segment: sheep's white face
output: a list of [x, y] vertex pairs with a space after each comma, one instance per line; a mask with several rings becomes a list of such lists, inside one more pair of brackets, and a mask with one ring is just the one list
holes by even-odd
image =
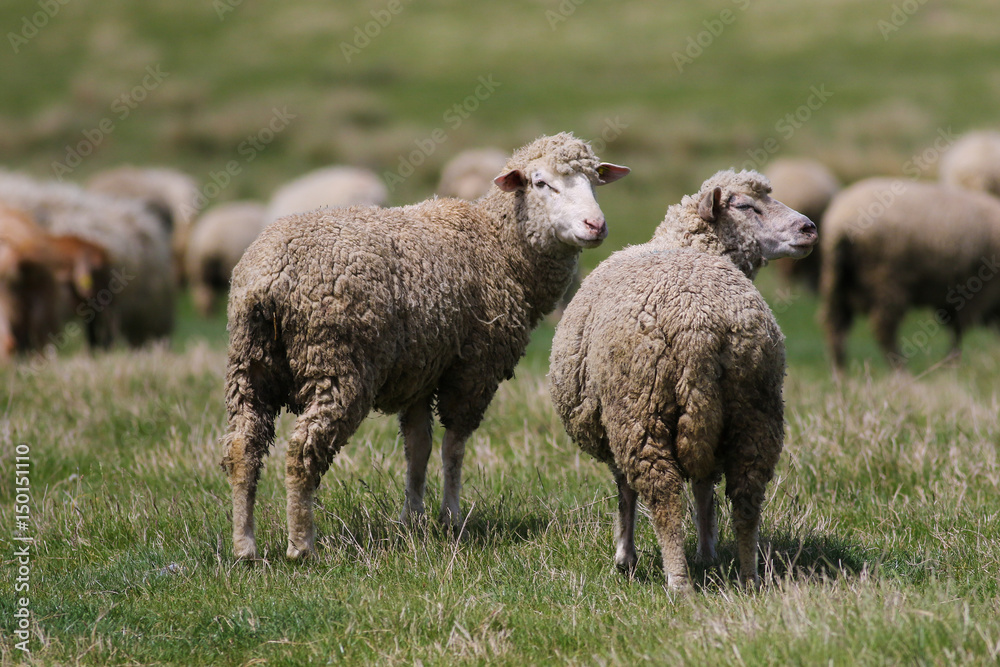
[[763, 259], [770, 260], [786, 257], [800, 259], [808, 255], [818, 241], [817, 226], [805, 216], [769, 196], [755, 197], [742, 193], [734, 193], [725, 206], [727, 216], [737, 222], [737, 227], [750, 230], [759, 245]]
[[[546, 221], [545, 229], [534, 230], [539, 236], [553, 237], [562, 244], [574, 247], [591, 248], [598, 246], [608, 235], [607, 223], [595, 197], [594, 185], [584, 174], [574, 172], [564, 176], [547, 167], [534, 165], [526, 171], [513, 170], [497, 177], [494, 182], [504, 191], [524, 191], [530, 219]], [[601, 179], [597, 185], [613, 182], [629, 173], [629, 168], [603, 163], [598, 170]]]

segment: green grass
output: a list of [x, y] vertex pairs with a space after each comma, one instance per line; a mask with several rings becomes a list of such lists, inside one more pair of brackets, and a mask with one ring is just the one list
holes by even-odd
[[[88, 355], [76, 341], [55, 357], [23, 359], [0, 373], [0, 664], [24, 661], [15, 644], [14, 448], [22, 442], [31, 448], [31, 660], [38, 664], [717, 664], [995, 664], [1000, 658], [1000, 395], [1000, 341], [993, 330], [970, 331], [958, 363], [940, 364], [950, 343], [944, 331], [915, 348], [906, 374], [889, 370], [862, 321], [849, 341], [849, 370], [839, 382], [831, 377], [812, 294], [784, 285], [766, 268], [757, 282], [787, 335], [786, 447], [768, 495], [762, 529], [762, 591], [746, 593], [737, 586], [728, 511], [723, 509], [719, 567], [692, 566], [697, 593], [681, 600], [666, 592], [652, 529], [640, 516], [638, 572], [628, 580], [613, 570], [611, 539], [615, 489], [609, 474], [570, 443], [550, 405], [544, 380], [553, 324], [540, 326], [514, 379], [504, 385], [468, 446], [463, 493], [467, 538], [457, 543], [434, 528], [405, 531], [398, 522], [406, 464], [393, 418], [372, 415], [336, 459], [318, 492], [319, 559], [307, 564], [286, 563], [282, 458], [292, 419], [285, 414], [259, 490], [256, 531], [266, 561], [250, 567], [232, 562], [229, 489], [219, 465], [223, 428], [224, 316], [197, 319], [186, 296], [179, 302], [177, 332], [169, 347]], [[474, 91], [478, 77], [491, 74], [503, 84], [392, 195], [396, 204], [428, 197], [443, 162], [463, 147], [496, 144], [510, 150], [539, 134], [566, 129], [596, 139], [610, 118], [627, 125], [600, 156], [633, 167], [631, 177], [599, 193], [612, 231], [606, 244], [582, 257], [588, 269], [617, 248], [646, 240], [665, 209], [718, 168], [741, 164], [770, 137], [781, 138], [781, 154], [811, 154], [829, 163], [846, 182], [872, 174], [901, 174], [906, 161], [932, 144], [939, 130], [995, 125], [1000, 96], [994, 6], [985, 0], [927, 3], [885, 40], [877, 28], [894, 4], [844, 0], [821, 3], [692, 3], [673, 6], [584, 2], [553, 31], [546, 16], [559, 2], [410, 3], [348, 64], [339, 45], [388, 3], [241, 3], [220, 20], [211, 2], [67, 4], [16, 55], [4, 40], [0, 143], [6, 165], [43, 176], [157, 63], [170, 73], [70, 175], [75, 180], [121, 162], [176, 165], [207, 182], [268, 119], [274, 106], [298, 115], [218, 197], [266, 199], [276, 185], [310, 168], [332, 162], [363, 164], [384, 173], [443, 122], [443, 113]], [[681, 73], [672, 57], [726, 8], [737, 18]], [[815, 84], [835, 94], [786, 140], [775, 124], [803, 104]], [[15, 33], [36, 2], [0, 6], [2, 23]], [[918, 341], [929, 314], [915, 311], [904, 325], [902, 340]], [[440, 502], [440, 462], [431, 459], [428, 506]], [[688, 524], [687, 555], [694, 553], [694, 528]]]

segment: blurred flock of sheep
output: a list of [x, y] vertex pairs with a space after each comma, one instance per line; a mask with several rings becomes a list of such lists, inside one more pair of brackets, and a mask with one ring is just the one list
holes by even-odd
[[[176, 299], [180, 290], [190, 290], [197, 311], [208, 317], [223, 304], [231, 271], [247, 247], [267, 225], [282, 216], [326, 206], [385, 205], [389, 196], [383, 180], [366, 169], [335, 165], [308, 173], [281, 187], [266, 201], [236, 201], [198, 210], [198, 185], [191, 177], [172, 168], [125, 166], [97, 174], [84, 184], [40, 181], [19, 173], [0, 172], [0, 362], [64, 345], [66, 330], [82, 331], [90, 348], [105, 348], [121, 342], [133, 347], [169, 337], [174, 328]], [[844, 340], [856, 314], [870, 315], [875, 338], [893, 365], [905, 365], [907, 353], [897, 345], [899, 323], [911, 307], [931, 307], [933, 329], [950, 328], [956, 353], [962, 334], [969, 326], [1000, 321], [1000, 281], [994, 281], [1000, 249], [1000, 132], [978, 131], [956, 140], [941, 157], [939, 182], [921, 182], [911, 179], [869, 179], [844, 188], [827, 167], [813, 159], [775, 158], [763, 170], [773, 184], [774, 197], [811, 218], [820, 228], [821, 246], [806, 260], [780, 260], [782, 276], [818, 292], [832, 361], [839, 366], [845, 362]], [[436, 194], [473, 200], [485, 194], [504, 165], [506, 151], [490, 148], [462, 152], [444, 167]]]

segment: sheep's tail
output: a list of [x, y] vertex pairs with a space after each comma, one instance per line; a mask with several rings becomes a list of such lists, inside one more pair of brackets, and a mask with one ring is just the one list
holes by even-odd
[[822, 303], [820, 311], [820, 318], [825, 329], [828, 344], [834, 364], [838, 367], [843, 367], [846, 359], [845, 350], [846, 338], [853, 321], [852, 293], [855, 283], [855, 270], [852, 257], [853, 245], [848, 236], [840, 236], [829, 251], [825, 251], [822, 260], [820, 286]]
[[281, 330], [281, 320], [272, 299], [245, 296], [231, 302], [228, 312], [230, 334], [226, 383], [226, 401], [228, 420], [228, 430], [222, 441], [226, 453], [221, 463], [232, 476], [242, 460], [252, 468], [259, 468], [259, 461], [267, 452], [274, 439], [274, 420], [283, 405], [289, 404], [290, 371]]

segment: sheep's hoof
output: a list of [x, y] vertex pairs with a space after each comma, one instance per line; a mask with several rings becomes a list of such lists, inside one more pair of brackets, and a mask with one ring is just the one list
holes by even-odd
[[676, 594], [686, 596], [694, 593], [694, 589], [690, 580], [687, 576], [673, 575], [667, 574], [667, 587], [670, 592]]
[[438, 518], [438, 522], [448, 535], [455, 537], [457, 539], [461, 539], [464, 535], [464, 525], [460, 517], [456, 516], [449, 510], [442, 510]]
[[634, 553], [629, 556], [616, 556], [615, 561], [615, 567], [622, 574], [630, 577], [634, 575], [637, 568], [638, 558]]
[[291, 543], [289, 543], [286, 550], [286, 559], [293, 561], [304, 561], [315, 556], [315, 550], [311, 546], [301, 547], [301, 548]]
[[234, 557], [238, 560], [254, 561], [259, 559], [257, 552], [256, 545], [254, 540], [244, 540], [242, 541], [234, 542]]
[[406, 529], [410, 529], [416, 527], [424, 527], [427, 523], [426, 515], [422, 509], [416, 510], [408, 508], [404, 508], [400, 515], [400, 521]]

